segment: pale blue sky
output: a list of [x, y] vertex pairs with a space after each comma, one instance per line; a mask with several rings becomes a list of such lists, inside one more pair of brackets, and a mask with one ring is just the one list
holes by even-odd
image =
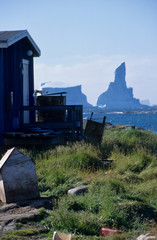
[[52, 86], [73, 86], [78, 84], [82, 84], [83, 92], [87, 95], [89, 102], [94, 104], [98, 96], [107, 89], [109, 82], [114, 81], [114, 71], [124, 60], [126, 63], [126, 80], [128, 86], [133, 87], [135, 97], [142, 99], [149, 99], [152, 104], [157, 104], [157, 96], [156, 92], [157, 82], [157, 0], [0, 0], [0, 7], [1, 11], [0, 18], [0, 30], [16, 30], [27, 29], [41, 50], [41, 57], [35, 60], [35, 82], [36, 88], [39, 88], [41, 82], [52, 81]]

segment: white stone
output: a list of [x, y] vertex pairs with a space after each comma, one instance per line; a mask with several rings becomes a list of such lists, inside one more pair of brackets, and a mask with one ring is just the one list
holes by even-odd
[[77, 195], [82, 194], [86, 192], [87, 192], [88, 188], [88, 185], [84, 185], [82, 186], [76, 187], [69, 190], [68, 191], [68, 195], [71, 194]]

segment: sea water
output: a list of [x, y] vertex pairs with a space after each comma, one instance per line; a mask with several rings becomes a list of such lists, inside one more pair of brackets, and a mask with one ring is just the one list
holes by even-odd
[[[110, 122], [111, 124], [120, 125], [133, 125], [137, 128], [141, 128], [147, 130], [149, 130], [155, 133], [157, 133], [157, 112], [148, 112], [150, 111], [142, 112], [127, 112], [119, 111], [115, 112], [97, 111], [95, 112], [93, 111], [92, 121], [93, 120], [97, 121], [102, 122], [105, 115], [106, 117], [106, 122]], [[83, 117], [83, 118], [85, 122], [90, 118], [91, 114], [90, 112], [84, 112]]]

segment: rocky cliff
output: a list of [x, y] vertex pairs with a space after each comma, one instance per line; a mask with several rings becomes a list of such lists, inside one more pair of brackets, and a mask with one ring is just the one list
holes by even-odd
[[142, 106], [140, 103], [139, 99], [134, 98], [133, 95], [133, 89], [131, 88], [127, 88], [125, 77], [126, 73], [125, 62], [124, 62], [116, 69], [115, 74], [115, 78], [114, 82], [111, 82], [107, 91], [101, 94], [98, 98], [97, 102], [97, 106], [105, 106], [105, 104], [107, 108], [138, 108]]
[[48, 94], [51, 94], [61, 92], [67, 92], [66, 97], [66, 104], [69, 105], [83, 105], [83, 107], [87, 108], [92, 107], [92, 105], [88, 103], [86, 95], [83, 93], [82, 92], [81, 85], [77, 85], [79, 86], [70, 87], [60, 88], [46, 87], [42, 88], [42, 90], [47, 91], [48, 91]]

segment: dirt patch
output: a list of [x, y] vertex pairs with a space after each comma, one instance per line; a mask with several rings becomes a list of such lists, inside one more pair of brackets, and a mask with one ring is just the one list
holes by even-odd
[[16, 229], [16, 224], [17, 222], [21, 222], [23, 223], [28, 221], [29, 220], [37, 220], [42, 217], [42, 215], [39, 211], [39, 208], [51, 209], [52, 205], [49, 199], [47, 198], [41, 198], [37, 199], [26, 201], [16, 203], [6, 204], [1, 204], [0, 207], [0, 234], [1, 236], [4, 232]]

